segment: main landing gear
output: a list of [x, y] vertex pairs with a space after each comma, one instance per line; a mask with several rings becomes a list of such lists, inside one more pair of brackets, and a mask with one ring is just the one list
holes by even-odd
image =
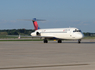
[[[48, 43], [48, 40], [47, 39], [43, 39], [44, 44], [45, 43]], [[62, 43], [62, 39], [61, 41], [59, 38], [58, 43]]]
[[46, 39], [43, 40], [44, 43], [48, 43], [48, 40]]
[[62, 39], [61, 41], [59, 38], [58, 43], [62, 43]]

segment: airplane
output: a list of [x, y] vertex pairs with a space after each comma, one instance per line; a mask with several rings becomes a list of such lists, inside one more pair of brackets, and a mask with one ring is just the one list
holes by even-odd
[[33, 37], [38, 37], [42, 38], [44, 43], [48, 43], [48, 40], [56, 40], [59, 42], [57, 43], [62, 43], [62, 40], [78, 40], [78, 43], [81, 43], [81, 40], [84, 36], [82, 32], [82, 31], [77, 28], [70, 28], [72, 27], [66, 28], [53, 28], [45, 29], [41, 29], [38, 25], [37, 20], [35, 17], [32, 21], [34, 26], [35, 32], [32, 32], [31, 35]]

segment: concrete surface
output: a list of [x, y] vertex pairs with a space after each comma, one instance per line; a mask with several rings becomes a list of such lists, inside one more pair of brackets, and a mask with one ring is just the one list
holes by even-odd
[[49, 43], [45, 44], [41, 41], [9, 41], [11, 42], [6, 41], [2, 42], [1, 40], [0, 45], [0, 70], [64, 70], [62, 69], [69, 70], [95, 70], [95, 41], [93, 40], [82, 40], [82, 43], [80, 44], [77, 43], [77, 41], [63, 41], [63, 43], [58, 43], [54, 41], [50, 41]]

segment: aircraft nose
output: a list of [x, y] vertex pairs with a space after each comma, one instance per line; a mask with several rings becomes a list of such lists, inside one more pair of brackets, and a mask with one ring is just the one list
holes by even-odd
[[84, 36], [83, 34], [79, 34], [78, 36], [81, 40]]

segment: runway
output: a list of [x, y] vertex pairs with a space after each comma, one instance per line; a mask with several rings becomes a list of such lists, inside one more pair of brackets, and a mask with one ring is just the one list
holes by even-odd
[[58, 43], [55, 41], [49, 41], [49, 43], [44, 43], [41, 41], [3, 41], [5, 42], [1, 41], [0, 42], [0, 70], [64, 70], [62, 69], [69, 70], [95, 70], [95, 43], [94, 39], [92, 40], [82, 40], [82, 43], [80, 44], [77, 43], [77, 41], [63, 41], [62, 43]]

